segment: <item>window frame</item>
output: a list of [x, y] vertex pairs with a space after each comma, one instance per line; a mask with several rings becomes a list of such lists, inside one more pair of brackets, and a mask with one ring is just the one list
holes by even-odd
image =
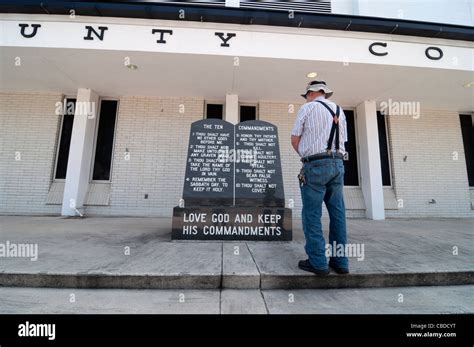
[[[388, 161], [389, 167], [390, 185], [383, 185], [383, 181], [382, 183], [382, 187], [385, 188], [394, 188], [394, 183], [393, 185], [394, 179], [393, 180], [392, 162], [391, 145], [390, 141], [389, 124], [389, 119], [390, 115], [388, 114], [384, 114], [384, 121], [386, 137], [387, 149]], [[382, 114], [381, 110], [377, 108], [376, 112], [380, 112]], [[379, 152], [380, 150], [380, 138], [379, 140]]]
[[208, 119], [207, 116], [207, 105], [209, 104], [213, 104], [222, 105], [223, 109], [222, 110], [222, 120], [225, 120], [226, 112], [225, 101], [219, 100], [214, 100], [210, 99], [212, 100], [204, 100], [204, 104], [203, 117], [202, 119]]
[[[89, 183], [104, 183], [104, 184], [112, 182], [113, 166], [115, 155], [115, 151], [116, 137], [120, 104], [120, 99], [115, 97], [110, 97], [104, 96], [106, 97], [99, 97], [97, 110], [97, 114], [96, 121], [94, 127], [94, 134], [93, 136], [94, 140], [91, 158], [91, 162], [89, 176]], [[116, 119], [114, 127], [114, 133], [112, 145], [111, 164], [109, 178], [109, 180], [94, 180], [93, 177], [94, 167], [96, 152], [97, 141], [98, 137], [99, 123], [101, 111], [102, 100], [117, 101], [116, 114]]]
[[255, 107], [256, 111], [256, 116], [255, 120], [260, 120], [259, 113], [259, 103], [243, 102], [239, 102], [238, 105], [238, 116], [239, 124], [241, 121], [241, 106], [248, 106]]
[[[354, 131], [355, 135], [356, 153], [357, 159], [357, 169], [358, 185], [345, 185], [344, 183], [344, 189], [361, 189], [361, 182], [360, 161], [360, 154], [358, 128], [358, 120], [356, 107], [347, 107], [339, 105], [343, 111], [352, 111], [354, 115], [354, 123], [355, 127]], [[347, 125], [347, 121], [346, 119], [346, 123]]]
[[[67, 180], [65, 179], [58, 179], [56, 178], [57, 168], [59, 156], [60, 145], [63, 127], [64, 119], [64, 114], [65, 113], [61, 112], [60, 118], [58, 135], [56, 141], [56, 150], [54, 163], [52, 175], [52, 181], [50, 182], [57, 183], [63, 183]], [[71, 99], [75, 99], [77, 103], [77, 95], [62, 95], [61, 102], [64, 110], [64, 100]], [[66, 176], [67, 178], [67, 173]]]
[[[465, 111], [467, 112], [458, 111], [458, 117], [459, 119], [460, 115], [470, 115], [471, 117], [471, 121], [473, 124], [474, 127], [474, 111]], [[462, 146], [464, 154], [465, 157], [465, 154], [464, 141], [462, 137], [462, 132], [461, 125], [459, 125], [459, 129], [461, 133]], [[469, 179], [468, 182], [467, 181], [469, 191], [473, 191], [474, 190], [474, 186], [470, 186], [469, 183]], [[466, 175], [468, 175], [467, 166], [466, 168]], [[464, 159], [465, 161], [465, 158]]]

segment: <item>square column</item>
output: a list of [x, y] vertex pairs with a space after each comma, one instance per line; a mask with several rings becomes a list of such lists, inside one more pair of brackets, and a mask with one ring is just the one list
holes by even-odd
[[97, 110], [99, 98], [97, 94], [89, 89], [79, 88], [77, 94], [76, 104], [67, 168], [61, 214], [64, 216], [73, 216], [78, 215], [78, 211], [82, 212], [88, 188], [94, 140], [94, 133], [97, 116]]
[[225, 120], [233, 124], [237, 124], [239, 121], [239, 112], [238, 95], [234, 94], [227, 94], [226, 96], [225, 111]]
[[365, 101], [357, 106], [357, 122], [361, 175], [362, 190], [366, 206], [366, 217], [370, 219], [379, 220], [385, 220], [384, 201], [380, 155], [377, 122], [377, 114], [375, 101]]

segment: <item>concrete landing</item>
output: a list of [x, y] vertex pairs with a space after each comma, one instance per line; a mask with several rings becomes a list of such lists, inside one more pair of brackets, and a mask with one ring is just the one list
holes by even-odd
[[[298, 220], [294, 220], [294, 242], [199, 242], [171, 241], [171, 223], [170, 219], [150, 218], [113, 218], [93, 217], [82, 219], [69, 219], [58, 217], [32, 217], [0, 216], [0, 244], [32, 244], [38, 247], [37, 260], [32, 261], [30, 257], [0, 257], [0, 286], [71, 288], [185, 289], [294, 289], [387, 287], [474, 284], [474, 244], [473, 239], [474, 219], [430, 219], [373, 221], [369, 220], [348, 220], [349, 243], [364, 245], [364, 254], [350, 259], [351, 274], [343, 276], [332, 273], [326, 277], [319, 277], [296, 268], [298, 261], [306, 258], [304, 251], [304, 238]], [[328, 221], [324, 220], [325, 231]]]

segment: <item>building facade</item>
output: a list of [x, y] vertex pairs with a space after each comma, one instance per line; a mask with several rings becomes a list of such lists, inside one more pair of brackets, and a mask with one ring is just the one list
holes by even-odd
[[[349, 140], [347, 144], [345, 201], [348, 217], [380, 219], [388, 217], [474, 217], [473, 111], [474, 107], [474, 34], [471, 2], [459, 2], [472, 13], [460, 10], [451, 12], [450, 24], [439, 24], [395, 18], [380, 18], [383, 8], [370, 14], [362, 1], [320, 2], [317, 7], [300, 9], [251, 7], [251, 3], [229, 1], [226, 5], [157, 3], [75, 2], [73, 7], [65, 2], [3, 1], [0, 7], [0, 214], [27, 215], [84, 215], [169, 217], [182, 196], [190, 123], [203, 118], [221, 118], [233, 123], [253, 119], [269, 121], [278, 127], [286, 200], [296, 219], [300, 216], [301, 204], [297, 175], [301, 165], [290, 144], [290, 131], [303, 100], [299, 96], [310, 79], [324, 79], [334, 91], [333, 100], [343, 107], [348, 118]], [[433, 9], [433, 19], [440, 13]], [[350, 13], [357, 6], [359, 13]]]

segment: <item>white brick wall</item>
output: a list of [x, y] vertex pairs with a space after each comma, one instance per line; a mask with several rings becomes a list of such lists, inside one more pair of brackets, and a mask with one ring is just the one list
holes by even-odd
[[[60, 206], [45, 205], [52, 177], [60, 122], [60, 116], [55, 114], [55, 103], [61, 100], [61, 95], [27, 94], [0, 94], [0, 214], [60, 214]], [[21, 160], [15, 160], [15, 152], [20, 152]]]
[[[387, 217], [417, 217], [421, 216], [450, 217], [474, 217], [474, 212], [470, 207], [470, 199], [467, 175], [459, 116], [457, 112], [434, 110], [421, 110], [421, 115], [418, 120], [410, 116], [388, 116], [392, 165], [392, 173], [397, 199], [403, 199], [403, 209], [386, 211]], [[458, 152], [458, 160], [453, 160], [453, 152]], [[434, 198], [437, 203], [432, 205], [427, 202]]]
[[[177, 205], [182, 195], [186, 162], [188, 140], [191, 123], [203, 118], [204, 100], [187, 98], [178, 99], [172, 99], [141, 97], [128, 97], [120, 99], [113, 160], [110, 206], [86, 206], [85, 214], [116, 215], [158, 216], [172, 217], [172, 208]], [[125, 152], [128, 148], [130, 155], [130, 161], [125, 160]], [[184, 113], [180, 113], [180, 105], [184, 105]], [[148, 199], [143, 198], [148, 193]]]
[[[120, 100], [113, 160], [110, 206], [86, 206], [85, 214], [93, 215], [172, 216], [172, 210], [182, 195], [190, 123], [203, 118], [204, 100], [199, 98], [174, 98], [127, 97]], [[422, 110], [420, 119], [416, 120], [410, 117], [394, 116], [389, 118], [390, 143], [394, 189], [398, 199], [403, 199], [404, 209], [386, 211], [387, 217], [422, 217], [426, 216], [473, 217], [474, 211], [470, 209], [470, 198], [459, 119], [457, 112]], [[0, 94], [0, 214], [60, 214], [60, 205], [46, 205], [55, 159], [60, 117], [55, 114], [55, 103], [62, 100], [60, 95], [22, 94]], [[294, 199], [294, 217], [300, 218], [301, 200], [296, 176], [300, 167], [299, 161], [290, 144], [290, 132], [300, 105], [294, 105], [294, 113], [290, 113], [288, 104], [263, 101], [259, 104], [260, 119], [271, 122], [278, 127], [286, 199]], [[347, 210], [348, 217], [364, 217], [364, 210]], [[21, 152], [21, 161], [15, 161], [15, 151]], [[130, 153], [130, 160], [126, 162], [124, 153], [127, 148]], [[453, 160], [454, 151], [458, 152], [458, 161]], [[429, 199], [435, 199], [438, 204], [428, 204]], [[180, 113], [180, 105], [184, 105], [184, 113]]]
[[[474, 217], [474, 212], [470, 207], [470, 198], [459, 117], [457, 112], [433, 110], [422, 110], [420, 118], [416, 120], [412, 117], [394, 116], [389, 118], [390, 145], [392, 162], [392, 173], [397, 199], [403, 199], [404, 208], [397, 210], [386, 210], [386, 217]], [[291, 146], [289, 139], [292, 126], [298, 110], [301, 105], [294, 105], [295, 113], [291, 114], [287, 103], [276, 103], [265, 101], [259, 104], [260, 119], [271, 122], [278, 126], [286, 198], [295, 198], [294, 216], [300, 216], [301, 200], [296, 176], [301, 165]], [[365, 217], [365, 211], [347, 209], [347, 217]], [[458, 161], [453, 160], [454, 151], [458, 151]], [[432, 205], [427, 202], [433, 198], [438, 202]], [[402, 160], [406, 154], [407, 162]], [[420, 151], [418, 143], [423, 147]]]
[[[300, 190], [297, 178], [297, 176], [301, 167], [301, 163], [298, 156], [292, 147], [290, 139], [292, 129], [296, 116], [301, 104], [278, 103], [267, 101], [263, 101], [259, 103], [259, 119], [275, 124], [278, 128], [279, 138], [280, 152], [282, 164], [282, 168], [285, 190], [285, 196], [286, 200], [293, 199], [295, 203], [293, 213], [294, 218], [301, 218], [301, 207], [302, 207]], [[365, 217], [365, 210], [353, 210], [347, 209], [346, 212], [347, 217], [356, 218], [361, 218]], [[327, 215], [327, 211], [323, 207], [323, 215]], [[292, 109], [294, 113], [290, 113]]]

